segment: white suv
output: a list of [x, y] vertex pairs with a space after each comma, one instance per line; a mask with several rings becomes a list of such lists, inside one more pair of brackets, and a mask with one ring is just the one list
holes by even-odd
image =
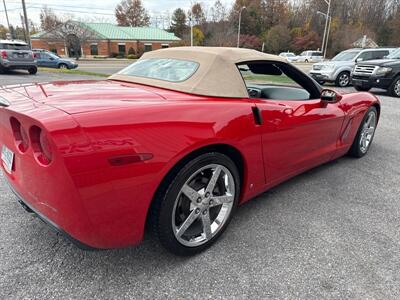
[[321, 51], [316, 51], [309, 50], [302, 52], [298, 57], [297, 62], [319, 62], [323, 61], [323, 56]]
[[351, 77], [350, 75], [357, 61], [358, 62], [378, 59], [382, 59], [396, 49], [394, 48], [376, 48], [372, 49], [351, 49], [341, 52], [332, 59], [333, 60], [314, 64], [310, 74], [313, 78], [321, 84], [328, 82], [333, 82], [336, 86], [343, 87], [349, 86], [351, 82]]

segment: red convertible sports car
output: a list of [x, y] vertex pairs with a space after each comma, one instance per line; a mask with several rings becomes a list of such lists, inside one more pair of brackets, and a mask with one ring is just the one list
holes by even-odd
[[368, 93], [341, 94], [331, 90], [324, 90], [312, 79], [280, 57], [245, 49], [221, 48], [183, 47], [148, 52], [138, 61], [106, 80], [65, 82], [6, 86], [0, 89], [0, 134], [1, 164], [7, 181], [25, 209], [34, 213], [82, 247], [104, 249], [122, 247], [138, 244], [142, 239], [146, 223], [150, 226], [164, 247], [178, 255], [194, 254], [210, 246], [226, 229], [237, 206], [285, 180], [309, 169], [348, 154], [355, 157], [364, 157], [371, 145], [380, 114], [380, 103], [376, 97]]

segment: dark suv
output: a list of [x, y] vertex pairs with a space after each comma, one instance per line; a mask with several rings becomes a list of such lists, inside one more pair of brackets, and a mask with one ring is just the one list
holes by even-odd
[[2, 72], [13, 69], [20, 69], [27, 70], [31, 74], [37, 74], [37, 64], [36, 59], [32, 51], [30, 50], [29, 45], [22, 41], [14, 40], [0, 40], [0, 73], [4, 73]]
[[374, 87], [388, 90], [389, 95], [396, 97], [400, 97], [400, 48], [383, 59], [370, 61], [363, 63], [357, 63], [352, 73], [352, 82], [355, 88], [359, 91], [368, 91]]

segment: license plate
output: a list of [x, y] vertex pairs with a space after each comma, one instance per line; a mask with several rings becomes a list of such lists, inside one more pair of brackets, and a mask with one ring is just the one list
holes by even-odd
[[4, 145], [3, 144], [1, 155], [1, 159], [3, 163], [4, 167], [7, 172], [11, 174], [14, 161], [14, 153]]

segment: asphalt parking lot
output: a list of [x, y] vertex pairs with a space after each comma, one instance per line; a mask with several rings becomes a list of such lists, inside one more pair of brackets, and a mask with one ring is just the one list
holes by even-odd
[[[367, 156], [359, 160], [345, 157], [305, 173], [267, 192], [239, 208], [227, 231], [217, 243], [206, 252], [192, 258], [179, 258], [166, 253], [149, 234], [139, 247], [118, 250], [87, 252], [78, 249], [39, 220], [22, 209], [0, 175], [0, 299], [86, 299], [90, 298], [107, 299], [169, 299], [235, 298], [242, 299], [270, 298], [278, 299], [400, 299], [400, 99], [388, 97], [376, 90], [382, 102], [381, 119], [372, 148]], [[0, 85], [33, 81], [47, 81], [55, 79], [90, 79], [85, 76], [40, 73], [36, 76], [0, 75]]]

